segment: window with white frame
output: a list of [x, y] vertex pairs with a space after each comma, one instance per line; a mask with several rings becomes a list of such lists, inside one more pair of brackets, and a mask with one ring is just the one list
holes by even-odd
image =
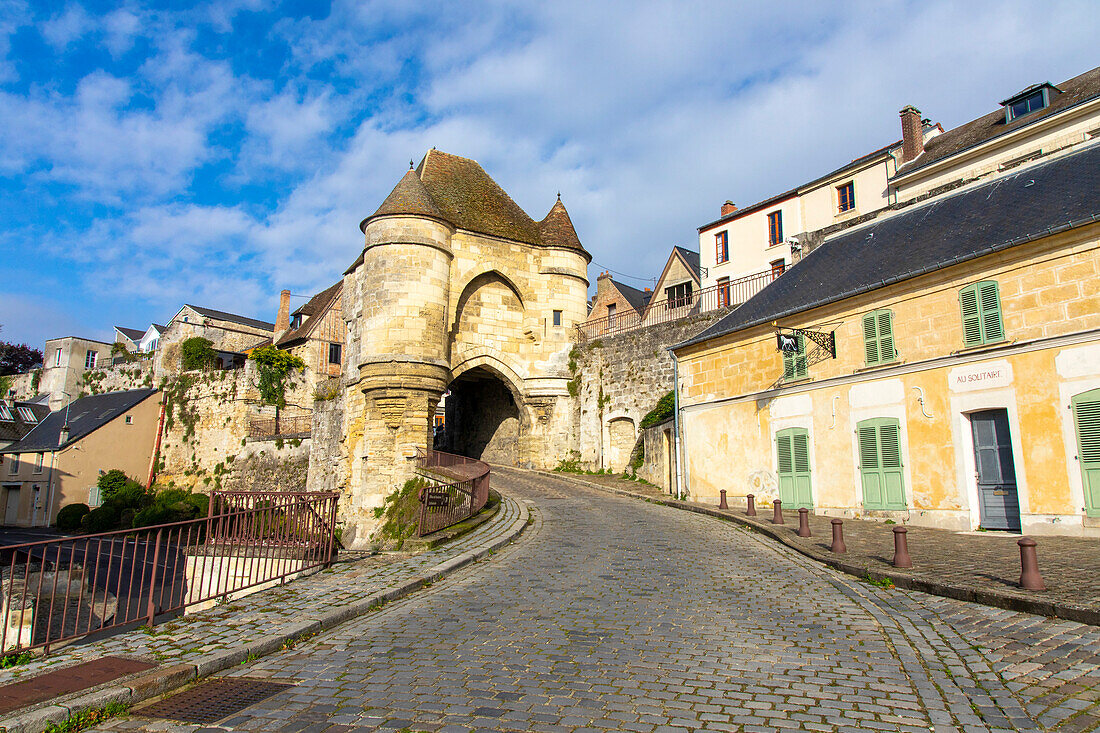
[[36, 416], [30, 408], [25, 406], [19, 406], [17, 409], [22, 420], [27, 423], [37, 423], [38, 421]]
[[13, 421], [13, 417], [7, 405], [0, 402], [0, 421]]
[[92, 350], [88, 350], [86, 354], [85, 367], [87, 369], [93, 369], [95, 368], [98, 355], [96, 351]]
[[41, 452], [36, 454], [36, 457], [33, 472], [37, 474], [42, 473], [43, 469], [44, 461], [44, 453]]

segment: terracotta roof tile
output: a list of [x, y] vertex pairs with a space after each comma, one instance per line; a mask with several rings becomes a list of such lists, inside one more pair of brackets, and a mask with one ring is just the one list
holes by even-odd
[[403, 214], [425, 216], [446, 221], [452, 223], [439, 208], [418, 175], [417, 171], [410, 169], [401, 179], [376, 211], [361, 223], [360, 227], [362, 231], [370, 219], [381, 216]]
[[545, 245], [585, 251], [577, 235], [566, 208], [559, 197], [544, 219], [539, 222], [538, 226], [542, 242]]

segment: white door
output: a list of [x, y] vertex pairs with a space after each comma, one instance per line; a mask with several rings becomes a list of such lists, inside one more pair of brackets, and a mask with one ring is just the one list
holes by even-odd
[[21, 490], [19, 486], [6, 486], [4, 491], [5, 497], [5, 518], [4, 523], [10, 526], [15, 524], [18, 519], [20, 492]]

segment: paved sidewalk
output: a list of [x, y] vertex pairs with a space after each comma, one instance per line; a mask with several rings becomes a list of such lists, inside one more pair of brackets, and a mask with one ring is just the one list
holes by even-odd
[[149, 631], [133, 631], [90, 643], [72, 645], [23, 666], [0, 670], [0, 684], [107, 656], [120, 656], [156, 662], [160, 665], [150, 672], [24, 710], [0, 719], [0, 729], [12, 733], [26, 730], [35, 733], [81, 709], [102, 706], [111, 701], [135, 703], [191, 681], [282, 649], [288, 640], [308, 636], [351, 619], [424, 586], [492, 552], [515, 538], [527, 524], [529, 513], [524, 505], [502, 496], [501, 508], [491, 520], [451, 543], [431, 551], [390, 561], [383, 557], [359, 555], [363, 559], [338, 562], [330, 569], [213, 609], [160, 624]]
[[784, 511], [785, 525], [772, 525], [772, 506], [757, 507], [758, 517], [746, 517], [743, 508], [721, 511], [716, 506], [689, 502], [678, 502], [658, 487], [607, 475], [552, 474], [651, 500], [656, 500], [736, 521], [762, 532], [807, 555], [853, 575], [891, 579], [897, 586], [994, 606], [1100, 625], [1100, 539], [1047, 536], [1036, 536], [1039, 567], [1048, 591], [1024, 591], [1018, 584], [1020, 574], [1019, 535], [999, 532], [961, 532], [907, 525], [908, 545], [914, 568], [907, 570], [891, 567], [894, 548], [893, 525], [871, 520], [845, 519], [843, 525], [847, 554], [837, 556], [829, 551], [831, 540], [831, 517], [809, 516], [812, 538], [797, 537], [798, 512]]

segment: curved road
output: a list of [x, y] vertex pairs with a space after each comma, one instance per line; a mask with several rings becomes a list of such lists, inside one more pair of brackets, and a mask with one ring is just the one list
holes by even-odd
[[[535, 521], [516, 542], [491, 559], [306, 644], [234, 671], [233, 675], [292, 681], [298, 685], [208, 730], [328, 731], [607, 730], [649, 731], [883, 730], [1093, 729], [1100, 695], [1100, 629], [895, 590], [885, 591], [831, 571], [728, 523], [583, 487], [566, 480], [511, 470], [494, 470], [494, 483], [506, 494], [528, 502]], [[166, 723], [134, 718], [111, 725], [112, 729], [165, 729]]]

